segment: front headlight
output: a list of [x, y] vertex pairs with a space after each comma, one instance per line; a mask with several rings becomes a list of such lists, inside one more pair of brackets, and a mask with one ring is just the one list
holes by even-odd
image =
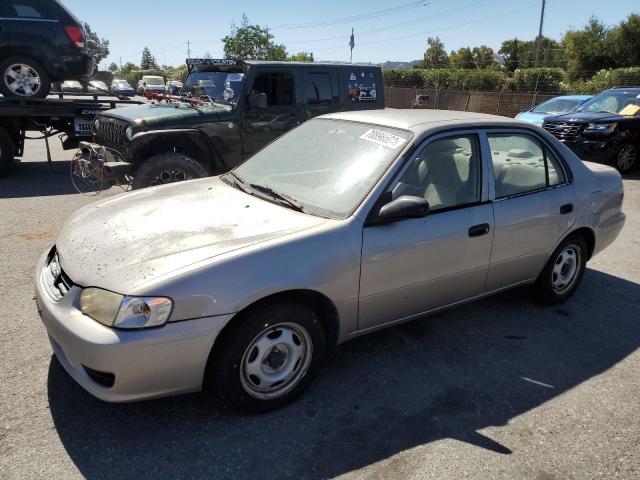
[[125, 130], [125, 133], [128, 140], [131, 141], [133, 137], [133, 130], [132, 126], [127, 126]]
[[599, 124], [591, 123], [585, 128], [585, 132], [598, 133], [610, 133], [614, 130], [618, 123]]
[[85, 289], [81, 292], [79, 302], [81, 311], [86, 315], [107, 326], [125, 329], [136, 329], [160, 326], [167, 322], [172, 309], [172, 300], [164, 297], [131, 297], [121, 295], [101, 289], [91, 287]]

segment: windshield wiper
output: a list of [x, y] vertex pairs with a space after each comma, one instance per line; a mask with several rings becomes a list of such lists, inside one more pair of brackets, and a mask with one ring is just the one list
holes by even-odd
[[249, 194], [254, 194], [253, 190], [247, 182], [240, 176], [233, 171], [231, 171], [221, 177], [230, 183], [237, 188]]
[[305, 208], [301, 203], [285, 194], [280, 193], [275, 191], [269, 187], [264, 186], [257, 184], [249, 184], [252, 190], [262, 193], [274, 199], [280, 203], [286, 205], [290, 208], [300, 212], [305, 212]]

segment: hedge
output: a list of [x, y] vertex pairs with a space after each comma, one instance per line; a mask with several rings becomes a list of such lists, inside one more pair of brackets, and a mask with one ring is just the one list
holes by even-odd
[[506, 73], [500, 71], [481, 69], [474, 70], [446, 68], [440, 69], [435, 68], [431, 69], [383, 69], [384, 83], [389, 86], [395, 85], [414, 86], [425, 88], [434, 88], [454, 90], [501, 90], [506, 87], [507, 77]]
[[509, 85], [511, 90], [526, 92], [547, 92], [556, 93], [562, 90], [561, 84], [565, 76], [565, 71], [561, 68], [545, 67], [537, 68], [516, 69]]
[[630, 68], [607, 69], [599, 70], [591, 79], [575, 81], [571, 83], [563, 84], [563, 89], [567, 91], [585, 93], [597, 93], [608, 88], [616, 86], [640, 86], [640, 67], [628, 67]]

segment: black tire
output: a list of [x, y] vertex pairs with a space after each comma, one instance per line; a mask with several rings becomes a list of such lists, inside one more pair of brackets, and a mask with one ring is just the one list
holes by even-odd
[[[0, 92], [6, 97], [29, 98], [44, 98], [49, 94], [51, 87], [51, 81], [49, 75], [44, 67], [38, 62], [30, 57], [22, 56], [12, 56], [0, 62]], [[16, 81], [6, 74], [13, 65], [25, 65], [28, 69], [29, 75], [39, 79], [38, 87], [30, 93], [20, 86], [18, 89], [12, 88]]]
[[629, 173], [636, 169], [640, 161], [640, 145], [630, 142], [623, 144], [616, 154], [614, 161], [615, 161], [615, 166], [621, 174]]
[[15, 145], [10, 135], [4, 128], [0, 127], [0, 177], [4, 177], [10, 174], [15, 165]]
[[[558, 246], [551, 256], [537, 280], [535, 285], [539, 300], [544, 303], [549, 304], [556, 304], [561, 303], [569, 299], [576, 291], [581, 281], [585, 271], [588, 254], [588, 248], [582, 236], [578, 235], [570, 235]], [[574, 274], [569, 275], [572, 271], [570, 266], [563, 279], [562, 271], [570, 264], [570, 255], [562, 257], [572, 250], [577, 257], [575, 264], [576, 269]], [[566, 281], [567, 285], [561, 287], [561, 284]]]
[[138, 189], [181, 181], [205, 177], [210, 174], [206, 167], [196, 160], [184, 154], [172, 152], [168, 152], [154, 155], [143, 162], [134, 174], [133, 188]]
[[[262, 306], [252, 310], [234, 321], [229, 332], [225, 332], [220, 344], [215, 346], [210, 357], [206, 383], [208, 391], [214, 389], [223, 402], [233, 408], [246, 412], [259, 413], [279, 408], [291, 402], [306, 390], [316, 375], [324, 360], [326, 352], [326, 341], [325, 334], [319, 314], [304, 304], [293, 302], [279, 302]], [[256, 367], [263, 371], [272, 367], [272, 354], [279, 355], [281, 363], [274, 368], [280, 368], [285, 372], [291, 370], [292, 377], [272, 385], [262, 384], [265, 389], [275, 389], [261, 392], [257, 391], [261, 382], [256, 381], [256, 376], [246, 372], [245, 365], [257, 362]], [[299, 330], [297, 334], [301, 346], [310, 341], [304, 349], [307, 354], [297, 357], [286, 348], [286, 340], [281, 350], [277, 345], [275, 350], [264, 349], [253, 344], [259, 339], [272, 338], [271, 342], [275, 342], [282, 338], [296, 338], [295, 328]], [[264, 375], [277, 375], [281, 372], [276, 371]], [[283, 356], [282, 351], [290, 352]], [[249, 360], [253, 354], [255, 360]]]

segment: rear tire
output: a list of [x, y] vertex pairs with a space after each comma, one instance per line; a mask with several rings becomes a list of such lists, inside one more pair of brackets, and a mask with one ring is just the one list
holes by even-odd
[[214, 388], [223, 402], [235, 409], [254, 413], [263, 412], [279, 408], [291, 402], [306, 390], [322, 365], [326, 352], [326, 341], [325, 334], [319, 314], [304, 304], [292, 302], [280, 302], [265, 305], [248, 312], [243, 318], [236, 319], [232, 329], [224, 334], [221, 344], [214, 347], [219, 350], [212, 352], [207, 370], [207, 383], [210, 388]]
[[4, 177], [10, 174], [16, 164], [15, 157], [15, 145], [10, 135], [4, 128], [0, 127], [0, 177]]
[[29, 98], [44, 98], [49, 94], [51, 86], [51, 81], [47, 72], [41, 64], [30, 57], [22, 56], [14, 56], [6, 59], [0, 63], [0, 92], [6, 97]]
[[582, 279], [586, 266], [588, 251], [586, 243], [581, 235], [570, 235], [555, 249], [537, 280], [535, 285], [540, 301], [547, 304], [557, 304], [568, 300], [576, 291]]
[[183, 154], [174, 152], [168, 152], [155, 155], [145, 160], [134, 174], [133, 189], [138, 189], [182, 181], [206, 177], [210, 174], [205, 166], [193, 158]]

